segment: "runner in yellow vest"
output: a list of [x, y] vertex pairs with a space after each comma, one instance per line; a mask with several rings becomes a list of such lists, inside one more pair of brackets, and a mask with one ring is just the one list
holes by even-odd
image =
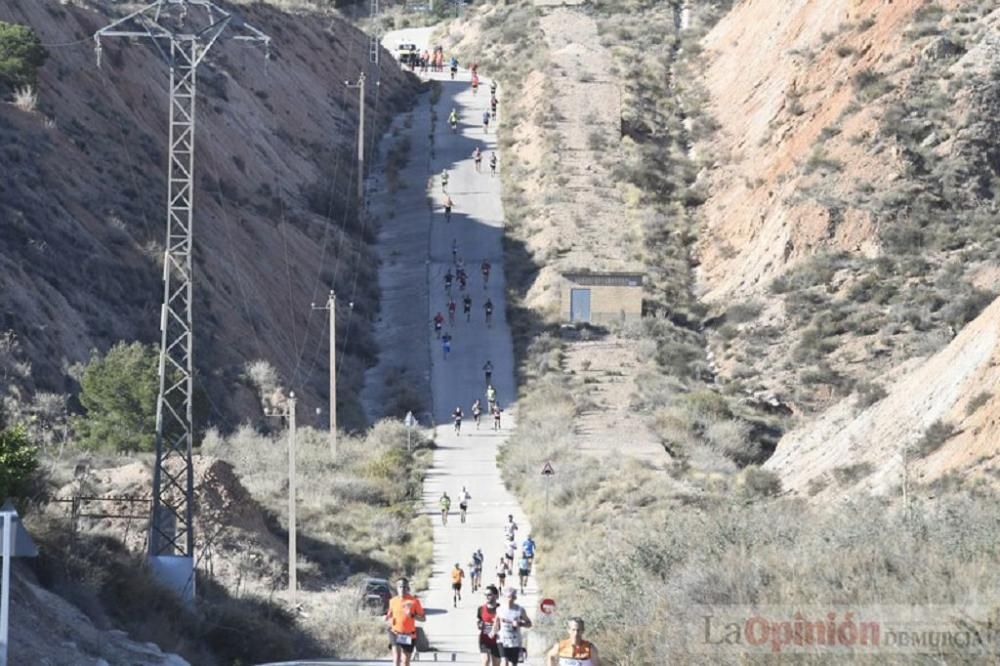
[[570, 638], [558, 642], [550, 649], [546, 656], [546, 666], [600, 666], [597, 649], [591, 642], [584, 640], [583, 635], [585, 626], [582, 618], [575, 617], [568, 620], [568, 630]]

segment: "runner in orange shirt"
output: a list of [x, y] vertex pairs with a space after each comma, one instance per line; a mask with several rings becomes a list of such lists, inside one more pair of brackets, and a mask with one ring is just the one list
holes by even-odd
[[426, 619], [424, 609], [418, 598], [410, 594], [408, 580], [402, 577], [397, 584], [397, 595], [390, 600], [389, 609], [385, 617], [389, 624], [390, 645], [392, 650], [394, 666], [409, 666], [411, 662], [411, 656], [414, 650], [417, 638], [416, 621], [422, 621]]
[[453, 607], [457, 607], [457, 601], [461, 600], [461, 593], [462, 585], [465, 574], [464, 570], [460, 567], [460, 563], [456, 562], [452, 571], [451, 571], [453, 595]]

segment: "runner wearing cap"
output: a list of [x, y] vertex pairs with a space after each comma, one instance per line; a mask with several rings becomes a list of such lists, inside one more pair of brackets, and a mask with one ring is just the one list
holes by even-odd
[[523, 649], [523, 643], [522, 628], [529, 628], [533, 625], [524, 608], [516, 604], [517, 592], [513, 587], [507, 587], [504, 592], [504, 603], [499, 607], [494, 623], [494, 630], [497, 635], [504, 666], [514, 666], [520, 662]]

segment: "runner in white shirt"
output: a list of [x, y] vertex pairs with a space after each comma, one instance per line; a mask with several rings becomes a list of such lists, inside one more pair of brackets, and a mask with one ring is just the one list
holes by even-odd
[[504, 593], [504, 601], [498, 609], [494, 625], [495, 632], [498, 638], [503, 666], [514, 666], [519, 663], [523, 646], [522, 628], [529, 628], [533, 625], [524, 608], [516, 604], [517, 591], [513, 588], [507, 588]]

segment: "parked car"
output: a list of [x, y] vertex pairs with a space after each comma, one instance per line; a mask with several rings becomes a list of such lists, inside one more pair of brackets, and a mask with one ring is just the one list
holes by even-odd
[[360, 597], [359, 602], [361, 606], [374, 614], [383, 614], [388, 611], [389, 601], [392, 596], [392, 589], [389, 581], [383, 578], [366, 577], [361, 583], [360, 588]]
[[398, 45], [397, 57], [401, 65], [411, 65], [415, 66], [418, 64], [419, 54], [416, 44], [410, 43], [402, 43]]

